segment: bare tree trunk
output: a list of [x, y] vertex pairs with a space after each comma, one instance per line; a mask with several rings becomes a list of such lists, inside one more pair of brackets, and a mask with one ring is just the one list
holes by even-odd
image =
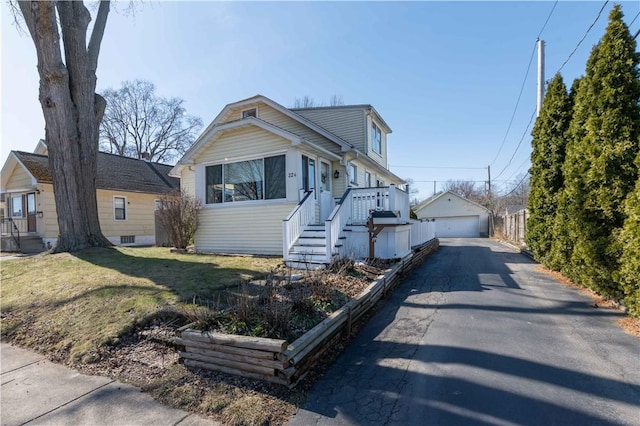
[[[39, 99], [43, 110], [46, 126], [45, 134], [49, 155], [49, 165], [53, 182], [59, 229], [58, 241], [53, 252], [75, 251], [90, 247], [112, 245], [102, 234], [98, 220], [96, 193], [97, 158], [98, 146], [98, 127], [104, 111], [104, 100], [95, 94], [97, 58], [109, 8], [108, 2], [101, 2], [89, 47], [86, 47], [86, 35], [91, 16], [82, 2], [58, 2], [20, 1], [19, 5], [37, 51], [40, 80]], [[60, 45], [56, 9], [58, 13], [64, 46], [65, 58], [63, 63]]]

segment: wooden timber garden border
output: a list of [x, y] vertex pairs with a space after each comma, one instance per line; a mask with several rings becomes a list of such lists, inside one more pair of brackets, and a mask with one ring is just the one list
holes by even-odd
[[353, 323], [375, 305], [387, 291], [395, 287], [406, 274], [421, 264], [426, 257], [438, 248], [439, 242], [436, 238], [415, 249], [411, 256], [396, 264], [371, 284], [358, 296], [350, 301], [291, 344], [284, 340], [199, 331], [190, 329], [183, 330], [175, 342], [181, 348], [179, 354], [186, 366], [205, 369], [292, 386], [302, 379], [319, 358], [340, 338], [341, 332], [350, 335]]

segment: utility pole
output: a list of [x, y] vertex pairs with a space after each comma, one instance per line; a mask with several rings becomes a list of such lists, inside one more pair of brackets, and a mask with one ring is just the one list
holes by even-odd
[[490, 166], [491, 165], [487, 166], [488, 176], [488, 195], [490, 199], [491, 193], [491, 177]]
[[538, 56], [538, 60], [537, 89], [537, 112], [536, 116], [539, 116], [543, 101], [545, 88], [544, 69], [544, 41], [539, 39], [537, 41]]

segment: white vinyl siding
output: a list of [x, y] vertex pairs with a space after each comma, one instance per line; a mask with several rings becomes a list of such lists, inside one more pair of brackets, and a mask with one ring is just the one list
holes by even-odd
[[226, 161], [230, 162], [242, 160], [250, 158], [255, 158], [264, 152], [283, 151], [291, 147], [291, 142], [281, 137], [257, 127], [252, 126], [244, 128], [234, 129], [224, 133], [197, 156], [196, 163], [220, 163]]
[[275, 125], [281, 128], [305, 139], [331, 152], [339, 153], [341, 149], [339, 145], [331, 141], [308, 127], [289, 117], [270, 107], [265, 105], [260, 107], [260, 119], [267, 122]]
[[17, 166], [14, 170], [10, 177], [3, 186], [3, 189], [9, 191], [13, 189], [18, 189], [23, 190], [32, 187], [34, 183], [30, 175], [26, 172], [22, 166]]
[[190, 194], [195, 195], [195, 172], [187, 167], [193, 168], [195, 166], [188, 166], [183, 169], [180, 177], [181, 189], [186, 192]]
[[195, 241], [196, 250], [200, 252], [215, 252], [282, 255], [283, 247], [282, 222], [298, 203], [282, 202], [270, 204], [246, 206], [239, 203], [233, 203], [218, 208], [202, 209], [199, 213], [199, 225], [196, 235]]
[[365, 119], [364, 108], [339, 108], [332, 109], [322, 109], [324, 108], [305, 110], [293, 111], [315, 123], [351, 144], [358, 149], [365, 152], [365, 142], [366, 138], [365, 127]]

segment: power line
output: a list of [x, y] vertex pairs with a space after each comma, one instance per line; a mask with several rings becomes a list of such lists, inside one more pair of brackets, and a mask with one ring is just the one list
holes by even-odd
[[541, 36], [541, 35], [550, 19], [559, 1], [560, 0], [556, 0], [550, 12], [537, 37], [539, 40]]
[[595, 19], [592, 23], [588, 28], [581, 40], [578, 43], [574, 49], [558, 70], [557, 72], [560, 72], [563, 68], [569, 61], [573, 55], [585, 39], [590, 31], [594, 26], [599, 19], [601, 15], [609, 1], [610, 0], [606, 0], [598, 13], [597, 17]]
[[538, 108], [534, 108], [534, 109], [529, 122], [517, 146], [508, 163], [496, 177], [495, 179], [499, 178], [510, 165], [517, 152], [523, 141], [531, 125], [536, 114], [536, 109]]
[[640, 12], [638, 12], [633, 19], [629, 24], [628, 27], [631, 27], [632, 23], [633, 24], [640, 14]]
[[[507, 130], [496, 155], [492, 161], [491, 160], [490, 166], [494, 164], [501, 152], [507, 139], [509, 133], [515, 117], [523, 92], [527, 79], [536, 50], [537, 45], [537, 41], [536, 39], [529, 61], [525, 74], [515, 106], [509, 122]], [[558, 3], [558, 0], [556, 0], [543, 25], [539, 32], [537, 39], [539, 39], [542, 34], [554, 11]]]
[[524, 181], [529, 175], [529, 173], [527, 173], [513, 189], [508, 193], [504, 195], [505, 197], [510, 195], [518, 189], [518, 188]]
[[502, 142], [495, 157], [491, 162], [490, 165], [493, 165], [500, 154], [504, 145], [506, 141], [515, 117], [522, 95], [526, 82], [536, 50], [536, 42], [534, 45], [529, 61], [527, 68], [520, 90], [513, 112], [510, 119], [508, 127]]
[[530, 157], [526, 157], [524, 160], [509, 177], [504, 180], [506, 182], [507, 182], [518, 173], [525, 164], [529, 161], [530, 161]]

